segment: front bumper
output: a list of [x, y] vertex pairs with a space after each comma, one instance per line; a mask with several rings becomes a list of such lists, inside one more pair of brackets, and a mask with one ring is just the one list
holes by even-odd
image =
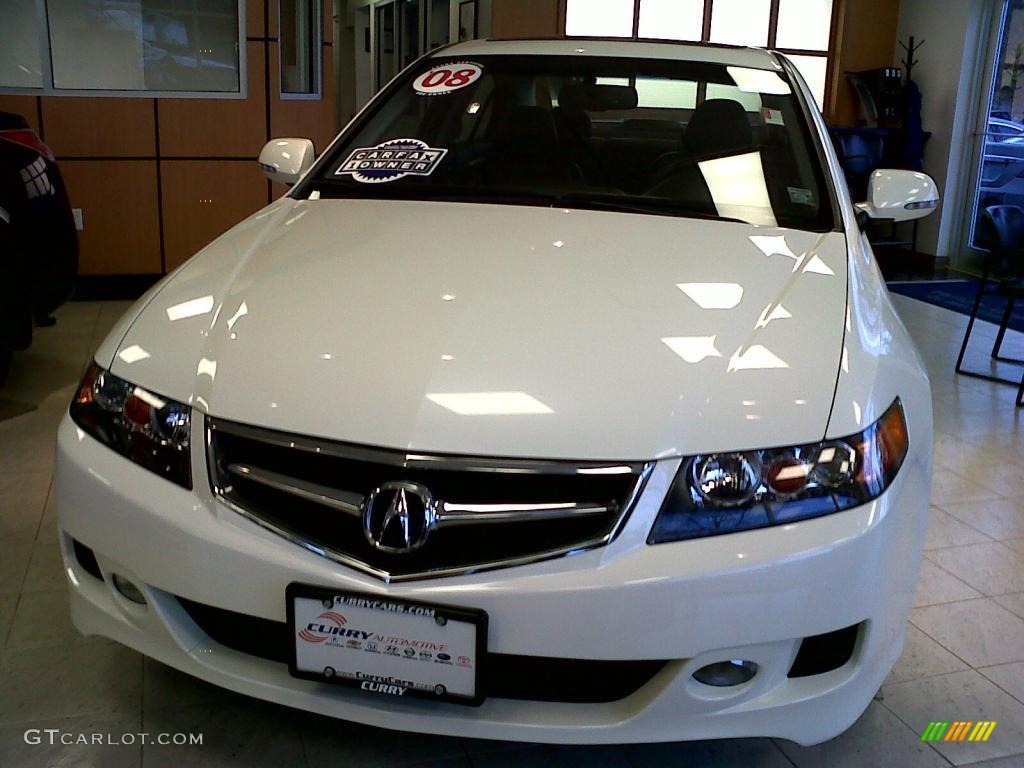
[[[571, 557], [471, 575], [387, 585], [306, 551], [248, 521], [213, 499], [202, 455], [193, 458], [194, 492], [185, 491], [134, 465], [81, 432], [66, 415], [58, 435], [57, 509], [74, 622], [82, 633], [107, 636], [196, 677], [248, 695], [357, 722], [403, 730], [484, 738], [561, 743], [615, 743], [765, 736], [813, 744], [840, 734], [863, 712], [901, 652], [906, 615], [912, 603], [928, 510], [929, 458], [914, 449], [889, 492], [869, 505], [794, 525], [652, 547], [644, 543], [679, 461], [659, 462], [624, 530], [606, 547]], [[285, 587], [293, 581], [485, 610], [490, 616], [488, 651], [505, 654], [607, 660], [671, 660], [649, 682], [622, 700], [598, 704], [555, 703], [492, 698], [478, 708], [381, 697], [290, 677], [286, 666], [218, 645], [195, 624], [175, 597], [278, 622], [285, 621]], [[838, 669], [811, 677], [787, 678], [802, 638], [864, 623], [851, 660]], [[743, 687], [720, 689], [697, 684], [691, 673], [706, 664], [735, 657], [757, 662], [761, 672]], [[141, 607], [123, 598], [110, 584], [114, 572], [141, 585], [149, 604]], [[104, 580], [88, 575], [71, 550], [71, 536], [95, 551]]]

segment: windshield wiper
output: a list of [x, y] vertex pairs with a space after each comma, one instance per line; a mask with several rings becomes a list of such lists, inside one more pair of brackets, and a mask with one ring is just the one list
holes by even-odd
[[670, 199], [595, 195], [586, 193], [534, 191], [485, 187], [433, 185], [383, 188], [379, 185], [371, 188], [323, 177], [311, 180], [311, 187], [325, 193], [327, 197], [374, 199], [440, 201], [560, 207], [652, 215], [665, 215], [742, 223], [750, 223], [736, 218], [723, 216]]
[[318, 178], [310, 180], [310, 188], [320, 192], [324, 198], [335, 198], [381, 200], [498, 203], [550, 206], [556, 204], [556, 196], [546, 193], [537, 193], [497, 188], [445, 185], [421, 185], [402, 187], [386, 185], [368, 185], [356, 184], [338, 179]]
[[626, 198], [607, 198], [573, 194], [563, 194], [552, 196], [555, 205], [605, 211], [657, 215], [674, 215], [689, 218], [694, 218], [741, 223], [750, 223], [737, 218], [724, 216], [682, 204], [677, 201], [664, 199]]

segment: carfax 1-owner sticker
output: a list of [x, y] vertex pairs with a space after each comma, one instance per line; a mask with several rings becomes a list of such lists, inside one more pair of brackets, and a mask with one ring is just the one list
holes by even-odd
[[422, 74], [414, 80], [413, 87], [416, 93], [423, 95], [444, 95], [466, 87], [477, 81], [483, 75], [483, 66], [469, 61], [449, 63], [435, 66]]
[[428, 176], [432, 174], [446, 154], [448, 149], [433, 148], [418, 139], [408, 138], [400, 138], [381, 143], [374, 147], [355, 149], [337, 169], [334, 175], [351, 175], [354, 180], [363, 183], [381, 183], [394, 181], [409, 175]]

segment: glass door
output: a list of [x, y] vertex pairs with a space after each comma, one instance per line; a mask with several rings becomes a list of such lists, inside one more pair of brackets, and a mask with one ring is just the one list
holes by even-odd
[[422, 9], [420, 0], [398, 0], [399, 22], [399, 69], [403, 69], [417, 59], [421, 53], [422, 43], [420, 34]]
[[1024, 205], [1024, 3], [1019, 0], [1002, 0], [997, 3], [988, 45], [986, 78], [982, 91], [982, 100], [973, 133], [972, 164], [973, 177], [967, 209], [967, 220], [963, 223], [961, 248], [954, 266], [964, 271], [978, 271], [984, 245], [979, 238], [981, 218], [987, 206], [1005, 204]]
[[436, 0], [388, 0], [374, 4], [375, 30], [374, 39], [376, 68], [375, 89], [380, 90], [399, 72], [429, 50], [447, 42], [449, 38], [449, 20], [447, 2], [441, 3]]
[[396, 13], [396, 1], [385, 3], [375, 7], [375, 36], [376, 79], [375, 90], [379, 91], [398, 73], [398, 55]]
[[450, 41], [450, 0], [430, 0], [428, 8], [428, 15], [426, 40], [427, 40], [425, 53], [446, 44]]

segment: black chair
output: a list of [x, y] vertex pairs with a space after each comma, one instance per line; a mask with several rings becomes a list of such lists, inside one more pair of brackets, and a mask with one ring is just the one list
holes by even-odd
[[874, 171], [883, 166], [883, 159], [885, 152], [884, 135], [877, 130], [831, 129], [830, 134], [851, 195], [855, 201], [866, 200], [870, 178]]
[[1007, 301], [990, 357], [996, 361], [1024, 366], [1024, 360], [999, 355], [1014, 307], [1018, 299], [1024, 298], [1024, 209], [1015, 205], [994, 205], [986, 208], [980, 223], [979, 241], [990, 250], [986, 257], [985, 268], [964, 337], [955, 368], [956, 373], [989, 381], [1010, 384], [1018, 387], [1016, 403], [1018, 407], [1024, 405], [1024, 374], [1019, 382], [987, 373], [963, 369], [963, 362], [970, 338], [984, 296], [998, 296]]

